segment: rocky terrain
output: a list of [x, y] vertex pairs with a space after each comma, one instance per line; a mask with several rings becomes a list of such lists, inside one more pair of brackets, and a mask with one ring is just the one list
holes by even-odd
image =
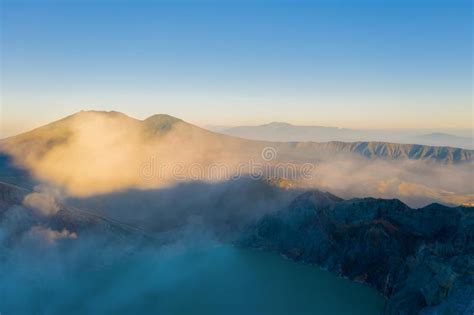
[[30, 236], [36, 240], [42, 239], [48, 243], [61, 242], [75, 239], [100, 236], [100, 239], [111, 244], [130, 243], [130, 241], [147, 242], [152, 240], [149, 235], [136, 228], [96, 214], [81, 210], [71, 206], [67, 206], [56, 201], [50, 194], [31, 191], [9, 184], [0, 182], [0, 248], [4, 246], [10, 247], [24, 240], [25, 236]]
[[[331, 141], [329, 142], [309, 142], [293, 143], [294, 149], [304, 151], [309, 150], [315, 152], [321, 152], [334, 157], [345, 157], [353, 155], [367, 159], [378, 159], [392, 161], [405, 161], [410, 160], [432, 162], [444, 164], [457, 164], [472, 163], [474, 158], [474, 151], [465, 149], [449, 147], [440, 147], [417, 144], [403, 144], [383, 142], [368, 141], [350, 142]], [[282, 150], [288, 146], [292, 147], [292, 142], [286, 145], [282, 145]]]
[[[470, 207], [450, 207], [434, 204], [414, 210], [395, 198], [390, 200], [369, 198], [344, 200], [329, 193], [311, 191], [303, 194], [292, 201], [289, 206], [279, 211], [266, 210], [267, 214], [253, 215], [255, 222], [238, 228], [241, 232], [236, 243], [241, 246], [277, 252], [298, 262], [318, 265], [338, 274], [374, 287], [387, 298], [385, 314], [420, 314], [424, 315], [447, 314], [473, 315], [474, 309], [474, 209]], [[153, 237], [134, 227], [91, 212], [80, 210], [69, 203], [66, 205], [54, 200], [54, 194], [32, 191], [9, 184], [0, 183], [0, 248], [5, 249], [0, 256], [0, 261], [7, 258], [8, 249], [24, 243], [25, 239], [69, 246], [78, 240], [86, 243], [88, 238], [103, 248], [118, 248], [126, 254], [128, 248], [132, 251], [142, 244], [157, 246], [170, 242], [165, 238]], [[237, 213], [248, 218], [253, 217], [248, 213], [242, 213], [238, 210], [242, 205], [238, 204], [236, 208], [230, 206], [229, 211], [208, 222], [207, 226], [222, 226], [228, 233], [227, 220], [238, 222]], [[230, 200], [225, 197], [226, 203], [220, 203], [220, 210]], [[125, 208], [132, 209], [133, 203], [125, 204]], [[223, 191], [237, 188], [231, 185]], [[285, 203], [280, 199], [275, 205]]]
[[470, 315], [474, 314], [474, 209], [467, 207], [447, 207], [437, 204], [414, 210], [398, 200], [388, 200], [368, 198], [344, 200], [331, 194], [318, 191], [312, 191], [299, 196], [289, 207], [264, 217], [246, 230], [238, 243], [242, 246], [265, 250], [275, 251], [296, 261], [320, 266], [345, 277], [366, 283], [375, 288], [388, 299], [385, 311], [386, 315], [403, 314], [419, 314], [428, 315], [443, 314]]

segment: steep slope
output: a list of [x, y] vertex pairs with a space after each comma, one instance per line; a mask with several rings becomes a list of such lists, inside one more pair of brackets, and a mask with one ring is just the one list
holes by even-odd
[[243, 235], [239, 243], [242, 246], [276, 251], [297, 261], [320, 265], [334, 272], [358, 281], [362, 281], [374, 287], [388, 298], [385, 314], [447, 314], [470, 315], [474, 313], [474, 208], [461, 207], [451, 208], [435, 204], [419, 209], [412, 209], [397, 200], [386, 200], [369, 198], [344, 200], [330, 194], [316, 191], [306, 193], [297, 198], [289, 207], [274, 214], [267, 215], [249, 228]]
[[[222, 159], [233, 152], [238, 152], [236, 148], [240, 146], [241, 140], [215, 134], [166, 115], [155, 115], [143, 121], [134, 119], [120, 113], [87, 111], [78, 113], [48, 125], [20, 135], [3, 140], [0, 144], [0, 152], [14, 160], [16, 166], [28, 170], [34, 178], [65, 188], [72, 194], [83, 195], [94, 193], [104, 193], [132, 187], [143, 188], [161, 186], [173, 181], [174, 167], [199, 163], [203, 165]], [[167, 166], [163, 174], [151, 174], [154, 178], [146, 178], [147, 167], [152, 171], [158, 173], [158, 166]]]
[[0, 245], [13, 246], [17, 241], [21, 241], [28, 233], [40, 232], [47, 242], [65, 239], [75, 239], [79, 237], [93, 237], [98, 240], [110, 242], [116, 245], [122, 242], [141, 241], [149, 242], [152, 238], [142, 231], [129, 225], [69, 206], [56, 201], [48, 194], [30, 191], [20, 187], [0, 182], [0, 228], [1, 234]]
[[317, 143], [308, 142], [304, 143], [296, 143], [296, 147], [300, 150], [310, 150], [327, 152], [328, 154], [343, 155], [355, 154], [355, 155], [370, 159], [397, 160], [417, 160], [447, 164], [451, 164], [472, 163], [474, 159], [474, 151], [457, 148], [445, 147], [436, 147], [414, 144], [401, 144], [381, 142], [337, 142]]

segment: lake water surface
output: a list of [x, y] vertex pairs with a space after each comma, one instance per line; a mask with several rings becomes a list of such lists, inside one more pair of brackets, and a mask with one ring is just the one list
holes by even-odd
[[[170, 251], [153, 256], [149, 254], [112, 263], [92, 272], [75, 275], [71, 278], [60, 273], [57, 277], [49, 275], [42, 280], [13, 284], [27, 287], [18, 289], [16, 303], [27, 303], [41, 313], [96, 314], [106, 313], [121, 314], [189, 314], [223, 315], [228, 314], [250, 315], [254, 314], [289, 315], [307, 314], [334, 315], [377, 315], [382, 312], [384, 300], [376, 291], [363, 285], [336, 276], [317, 267], [295, 263], [275, 254], [235, 248], [231, 246], [215, 246], [198, 249]], [[13, 310], [15, 301], [10, 300], [8, 309]]]

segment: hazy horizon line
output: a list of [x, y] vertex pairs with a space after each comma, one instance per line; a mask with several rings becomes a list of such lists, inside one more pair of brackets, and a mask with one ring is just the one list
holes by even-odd
[[237, 123], [233, 124], [211, 123], [204, 123], [196, 122], [190, 119], [184, 119], [178, 116], [162, 112], [152, 114], [138, 115], [134, 115], [123, 111], [117, 110], [89, 109], [83, 109], [78, 111], [74, 111], [56, 118], [46, 121], [44, 119], [40, 121], [16, 122], [9, 122], [8, 119], [2, 118], [0, 129], [0, 139], [3, 139], [21, 134], [41, 127], [67, 117], [75, 115], [81, 112], [85, 112], [92, 111], [108, 113], [119, 113], [138, 120], [143, 120], [156, 115], [165, 115], [180, 119], [190, 124], [215, 132], [224, 131], [227, 129], [243, 127], [256, 127], [274, 124], [285, 124], [297, 127], [316, 127], [352, 130], [359, 131], [384, 131], [401, 132], [406, 131], [434, 133], [460, 132], [469, 132], [470, 135], [452, 135], [460, 137], [474, 138], [474, 127], [384, 127], [367, 127], [363, 128], [355, 126], [349, 126], [333, 125], [317, 123], [301, 123], [290, 120], [284, 121], [273, 121], [269, 120], [255, 123]]

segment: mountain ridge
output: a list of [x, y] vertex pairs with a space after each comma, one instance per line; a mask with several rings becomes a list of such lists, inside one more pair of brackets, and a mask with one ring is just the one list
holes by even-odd
[[[147, 130], [152, 133], [161, 134], [172, 131], [178, 125], [184, 128], [192, 129], [194, 133], [199, 133], [201, 137], [212, 136], [215, 142], [220, 137], [222, 142], [230, 141], [245, 142], [250, 145], [275, 145], [275, 147], [299, 149], [327, 150], [334, 153], [355, 153], [366, 158], [407, 159], [434, 161], [445, 163], [456, 163], [471, 162], [474, 158], [474, 150], [445, 146], [431, 146], [419, 144], [410, 144], [375, 141], [356, 141], [352, 142], [340, 141], [327, 141], [323, 142], [307, 141], [286, 141], [282, 142], [256, 141], [213, 132], [199, 127], [172, 116], [164, 114], [153, 115], [142, 120], [136, 119], [120, 112], [88, 111], [81, 111], [49, 124], [15, 136], [0, 140], [0, 150], [2, 144], [19, 139], [30, 141], [33, 136], [44, 137], [47, 145], [66, 141], [70, 131], [68, 125], [72, 121], [86, 121], [97, 115], [114, 120], [130, 122], [130, 126]], [[342, 130], [335, 127], [321, 127], [328, 128]]]
[[326, 142], [330, 141], [359, 142], [369, 141], [399, 143], [408, 144], [420, 144], [434, 146], [443, 146], [458, 147], [466, 149], [474, 149], [474, 139], [471, 132], [471, 137], [455, 135], [445, 132], [435, 131], [429, 132], [422, 129], [418, 130], [374, 129], [357, 129], [315, 125], [297, 125], [285, 122], [273, 122], [260, 125], [252, 125], [229, 127], [220, 127], [216, 131], [226, 134], [252, 140], [275, 141], [303, 141]]

